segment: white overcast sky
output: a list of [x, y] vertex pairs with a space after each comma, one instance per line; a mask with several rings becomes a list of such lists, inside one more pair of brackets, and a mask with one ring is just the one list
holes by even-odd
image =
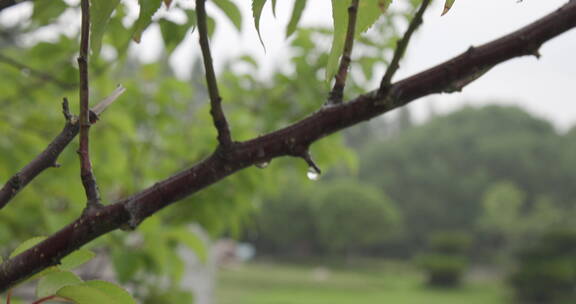
[[[512, 60], [498, 66], [483, 77], [467, 87], [460, 93], [436, 95], [427, 98], [428, 102], [417, 102], [411, 107], [421, 118], [431, 99], [437, 111], [444, 112], [457, 108], [464, 104], [504, 103], [521, 105], [536, 115], [553, 121], [558, 128], [565, 129], [576, 123], [576, 29], [545, 44], [540, 51], [542, 58], [526, 57]], [[525, 0], [521, 2], [514, 0], [457, 0], [452, 9], [447, 15], [440, 17], [441, 1], [435, 1], [436, 5], [428, 10], [423, 25], [415, 37], [396, 79], [400, 79], [446, 60], [466, 50], [469, 46], [482, 44], [527, 24], [565, 4], [569, 0]], [[242, 6], [244, 17], [244, 33], [241, 37], [230, 25], [224, 25], [217, 31], [213, 46], [216, 60], [249, 51], [263, 61], [262, 73], [269, 71], [271, 66], [284, 63], [281, 59], [285, 54], [285, 49], [289, 42], [284, 40], [284, 30], [293, 1], [279, 1], [279, 14], [276, 19], [272, 16], [268, 3], [264, 10], [261, 22], [262, 37], [267, 48], [266, 54], [260, 45], [252, 23], [249, 0], [235, 0]], [[303, 24], [331, 25], [331, 9], [329, 0], [310, 0], [303, 16]], [[178, 54], [173, 59], [179, 66], [186, 67], [188, 54], [197, 52], [195, 37], [178, 50]], [[392, 5], [397, 4], [399, 0], [395, 0]], [[158, 35], [150, 32], [151, 36]]]

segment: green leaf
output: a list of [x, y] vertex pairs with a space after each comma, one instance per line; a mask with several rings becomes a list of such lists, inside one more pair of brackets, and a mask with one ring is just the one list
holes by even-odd
[[339, 58], [342, 52], [345, 40], [347, 20], [347, 16], [346, 14], [349, 1], [335, 0], [331, 0], [332, 4], [333, 30], [333, 38], [331, 48], [328, 59], [326, 70], [326, 80], [329, 81], [333, 78], [336, 72], [337, 67]]
[[132, 279], [137, 272], [144, 267], [145, 263], [145, 257], [143, 253], [132, 250], [124, 249], [122, 250], [114, 250], [112, 253], [112, 260], [114, 267], [115, 272], [118, 279], [121, 283], [127, 282]]
[[129, 304], [136, 303], [132, 297], [122, 288], [111, 283], [102, 281], [88, 281], [81, 284], [70, 286], [66, 286], [57, 291], [56, 295], [73, 301], [78, 304], [98, 304], [102, 303], [113, 304]]
[[13, 250], [9, 257], [12, 258], [25, 251], [29, 249], [42, 241], [46, 239], [46, 237], [40, 236], [36, 237], [34, 237], [25, 241], [18, 246], [17, 247], [17, 248]]
[[136, 303], [132, 297], [126, 290], [119, 286], [110, 282], [99, 280], [92, 280], [91, 281], [87, 281], [84, 285], [95, 288], [105, 293], [116, 301], [116, 303]]
[[229, 0], [213, 0], [214, 4], [218, 6], [226, 15], [234, 25], [239, 32], [242, 30], [242, 16], [240, 11], [235, 3]]
[[446, 0], [445, 3], [443, 11], [441, 15], [445, 15], [451, 8], [455, 1], [456, 0]]
[[266, 2], [266, 0], [253, 0], [252, 3], [252, 9], [255, 27], [257, 31], [259, 38], [260, 42], [265, 50], [265, 47], [261, 36], [259, 27], [261, 14], [264, 6]]
[[93, 55], [97, 57], [100, 51], [102, 39], [108, 25], [111, 15], [120, 2], [120, 0], [108, 0], [106, 1], [92, 1], [90, 6], [91, 24], [91, 30], [90, 43]]
[[89, 250], [85, 249], [80, 249], [61, 259], [61, 263], [58, 267], [63, 270], [71, 270], [87, 262], [95, 257], [95, 253]]
[[[342, 53], [345, 41], [348, 21], [347, 9], [349, 5], [349, 1], [337, 0], [332, 0], [332, 4], [334, 31], [332, 44], [326, 69], [326, 80], [329, 81], [334, 77], [338, 65], [339, 59]], [[359, 4], [355, 34], [355, 38], [370, 28], [378, 19], [389, 5], [392, 0], [362, 0]]]
[[289, 23], [287, 27], [286, 36], [287, 38], [291, 36], [295, 31], [296, 30], [304, 9], [306, 5], [307, 1], [305, 0], [296, 0], [294, 4], [294, 5], [291, 17]]
[[75, 285], [82, 283], [81, 279], [73, 273], [69, 271], [56, 271], [47, 274], [40, 279], [37, 286], [36, 291], [36, 297], [41, 298], [52, 295], [56, 294], [56, 292], [64, 286]]
[[35, 22], [40, 26], [46, 25], [52, 22], [60, 16], [64, 12], [67, 7], [67, 5], [64, 1], [60, 0], [54, 0], [52, 1], [35, 1], [34, 4], [33, 11], [31, 19]]
[[379, 18], [385, 12], [392, 0], [364, 0], [359, 2], [359, 7], [355, 35], [357, 36], [362, 33], [368, 30]]
[[182, 243], [190, 249], [195, 252], [199, 259], [202, 263], [206, 263], [208, 256], [207, 249], [206, 251], [206, 246], [202, 240], [194, 233], [190, 231], [185, 228], [181, 229], [175, 230], [169, 232], [168, 236], [172, 238], [178, 242]]
[[168, 52], [172, 52], [180, 43], [185, 37], [189, 27], [187, 26], [181, 25], [165, 19], [163, 19], [158, 21], [165, 46]]
[[143, 32], [150, 24], [152, 20], [152, 16], [158, 11], [162, 4], [162, 0], [139, 0], [140, 6], [140, 10], [138, 19], [135, 22], [132, 28], [132, 36], [133, 40], [139, 43]]

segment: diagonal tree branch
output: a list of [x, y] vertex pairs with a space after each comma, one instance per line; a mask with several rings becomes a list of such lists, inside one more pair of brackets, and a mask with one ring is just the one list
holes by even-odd
[[199, 37], [199, 41], [202, 51], [208, 89], [211, 102], [211, 108], [210, 113], [212, 116], [214, 125], [218, 133], [217, 137], [220, 146], [226, 150], [232, 145], [231, 133], [224, 113], [222, 107], [222, 99], [219, 93], [217, 82], [213, 66], [213, 61], [211, 56], [208, 35], [206, 10], [205, 9], [205, 0], [196, 0], [196, 9]]
[[29, 1], [27, 0], [0, 0], [0, 12], [5, 9], [26, 1]]
[[543, 18], [515, 32], [476, 48], [472, 48], [457, 57], [391, 85], [387, 94], [389, 103], [383, 101], [377, 90], [361, 95], [349, 102], [322, 109], [294, 124], [279, 130], [251, 140], [235, 144], [228, 153], [228, 157], [222, 158], [215, 153], [194, 166], [168, 178], [134, 195], [103, 208], [97, 212], [87, 213], [37, 245], [0, 265], [0, 292], [4, 291], [34, 274], [50, 266], [58, 263], [60, 259], [94, 239], [113, 230], [126, 226], [135, 227], [144, 219], [178, 200], [197, 192], [242, 169], [260, 162], [277, 157], [298, 155], [300, 147], [308, 145], [330, 134], [385, 113], [419, 98], [433, 93], [450, 92], [454, 86], [465, 85], [470, 78], [482, 70], [516, 57], [534, 54], [543, 43], [571, 29], [576, 27], [576, 1], [571, 1], [559, 9]]
[[380, 94], [384, 93], [389, 87], [392, 79], [394, 75], [399, 68], [399, 63], [403, 56], [411, 38], [413, 34], [422, 23], [422, 19], [423, 15], [431, 1], [432, 0], [423, 0], [423, 1], [419, 9], [415, 15], [412, 19], [405, 33], [401, 39], [397, 44], [393, 57], [381, 81], [379, 91]]
[[359, 0], [352, 0], [351, 4], [348, 9], [348, 24], [344, 47], [338, 71], [335, 77], [335, 82], [331, 92], [329, 93], [328, 104], [337, 104], [342, 102], [343, 96], [343, 92], [346, 82], [349, 67], [351, 60], [351, 56], [354, 42], [357, 14], [358, 12]]
[[[17, 194], [21, 190], [31, 181], [37, 176], [45, 170], [52, 167], [57, 167], [56, 161], [58, 157], [65, 148], [79, 132], [79, 126], [77, 117], [73, 117], [68, 110], [67, 101], [63, 101], [63, 112], [66, 119], [66, 123], [62, 131], [50, 142], [46, 148], [29, 163], [17, 173], [11, 177], [8, 181], [0, 190], [0, 209], [7, 205]], [[91, 123], [95, 123], [98, 116], [114, 101], [126, 90], [120, 85], [110, 96], [103, 100], [93, 108], [91, 112], [97, 114], [90, 117]]]
[[81, 0], [81, 10], [82, 14], [81, 29], [80, 54], [77, 60], [79, 65], [79, 70], [80, 88], [79, 92], [80, 110], [79, 118], [80, 130], [80, 143], [78, 151], [80, 162], [81, 178], [87, 198], [87, 209], [100, 207], [100, 199], [99, 192], [95, 177], [93, 173], [89, 150], [89, 132], [91, 124], [90, 120], [89, 97], [88, 64], [89, 32], [90, 34], [90, 0]]

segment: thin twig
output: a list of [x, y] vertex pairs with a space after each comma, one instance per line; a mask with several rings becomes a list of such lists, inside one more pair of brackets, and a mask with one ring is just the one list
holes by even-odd
[[80, 130], [80, 144], [78, 152], [80, 158], [81, 174], [81, 179], [86, 192], [88, 209], [100, 206], [100, 200], [98, 188], [95, 177], [92, 170], [92, 166], [89, 153], [89, 138], [90, 120], [89, 97], [88, 72], [88, 58], [89, 36], [90, 14], [90, 5], [89, 0], [82, 0], [81, 3], [82, 18], [81, 27], [80, 53], [78, 59], [80, 79], [80, 88], [79, 92], [80, 102], [80, 112], [79, 116]]
[[215, 127], [218, 133], [217, 137], [219, 143], [222, 148], [229, 148], [232, 143], [231, 135], [227, 121], [221, 105], [222, 100], [219, 93], [209, 45], [205, 6], [205, 0], [196, 0], [196, 8], [200, 46], [202, 51], [208, 89], [211, 102], [211, 108], [210, 112], [212, 116]]
[[4, 55], [0, 53], [0, 61], [22, 71], [22, 72], [26, 72], [35, 77], [44, 81], [50, 82], [58, 86], [63, 89], [71, 89], [76, 88], [76, 84], [66, 82], [59, 79], [49, 74], [42, 71], [37, 70], [25, 64]]
[[423, 0], [421, 5], [419, 9], [410, 23], [405, 33], [401, 39], [397, 44], [392, 60], [385, 73], [381, 81], [378, 93], [382, 96], [388, 89], [390, 87], [391, 81], [394, 75], [399, 68], [399, 63], [403, 56], [405, 52], [410, 40], [412, 35], [421, 24], [423, 15], [431, 1], [432, 0]]
[[343, 92], [346, 82], [349, 66], [351, 61], [351, 57], [354, 41], [356, 22], [359, 3], [359, 0], [352, 0], [351, 4], [348, 9], [348, 24], [344, 47], [338, 71], [335, 77], [335, 82], [332, 90], [329, 95], [328, 102], [330, 104], [334, 104], [341, 103], [343, 98]]
[[[75, 138], [79, 131], [78, 119], [69, 112], [66, 98], [62, 104], [62, 111], [66, 120], [66, 123], [62, 131], [49, 143], [47, 147], [23, 168], [10, 178], [6, 184], [0, 190], [0, 209], [7, 205], [26, 185], [46, 169], [53, 167], [57, 167], [56, 161], [58, 157], [67, 145]], [[120, 85], [111, 95], [92, 108], [91, 112], [97, 114], [90, 117], [90, 123], [96, 123], [95, 118], [99, 115], [115, 100], [126, 90]]]
[[51, 296], [47, 296], [39, 299], [33, 302], [32, 304], [38, 304], [43, 303], [47, 301], [56, 299], [59, 297], [56, 295], [49, 295]]

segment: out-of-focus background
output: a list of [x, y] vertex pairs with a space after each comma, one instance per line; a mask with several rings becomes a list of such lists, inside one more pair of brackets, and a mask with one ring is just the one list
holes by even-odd
[[[117, 281], [144, 303], [248, 304], [353, 303], [447, 304], [456, 303], [576, 303], [576, 151], [575, 62], [576, 32], [570, 32], [544, 45], [539, 61], [530, 56], [502, 64], [458, 94], [431, 96], [316, 143], [310, 152], [324, 172], [320, 177], [309, 175], [305, 164], [297, 159], [279, 159], [245, 170], [147, 220], [134, 233], [115, 232], [89, 245], [99, 256], [78, 272], [81, 276]], [[127, 196], [207, 156], [215, 146], [196, 32], [184, 27], [192, 18], [192, 1], [174, 0], [171, 9], [162, 8], [138, 45], [130, 41], [129, 27], [139, 15], [137, 1], [122, 1], [108, 27], [101, 52], [91, 63], [93, 101], [104, 97], [120, 82], [128, 90], [92, 129], [93, 162], [106, 204]], [[284, 33], [294, 1], [279, 1], [274, 17], [269, 2], [264, 8], [260, 24], [263, 47], [254, 28], [249, 1], [235, 1], [241, 16], [240, 26], [210, 2], [207, 13], [214, 18], [213, 49], [224, 105], [235, 137], [241, 141], [289, 125], [322, 106], [329, 89], [324, 72], [331, 41], [331, 1], [308, 1], [299, 29], [287, 40]], [[2, 183], [40, 151], [62, 127], [59, 104], [63, 95], [75, 100], [78, 1], [28, 1], [0, 12], [0, 179]], [[396, 79], [408, 76], [526, 24], [562, 5], [565, 1], [457, 1], [447, 16], [440, 17], [443, 1], [436, 1], [426, 14], [422, 29], [415, 37]], [[57, 231], [82, 211], [83, 194], [74, 144], [60, 157], [61, 168], [48, 170], [0, 212], [0, 241], [3, 256], [27, 238]], [[391, 47], [407, 25], [405, 15], [412, 12], [419, 1], [393, 1], [388, 17], [379, 21], [357, 42], [346, 98], [375, 88], [391, 56]], [[23, 286], [16, 296], [26, 300], [30, 295]]]

